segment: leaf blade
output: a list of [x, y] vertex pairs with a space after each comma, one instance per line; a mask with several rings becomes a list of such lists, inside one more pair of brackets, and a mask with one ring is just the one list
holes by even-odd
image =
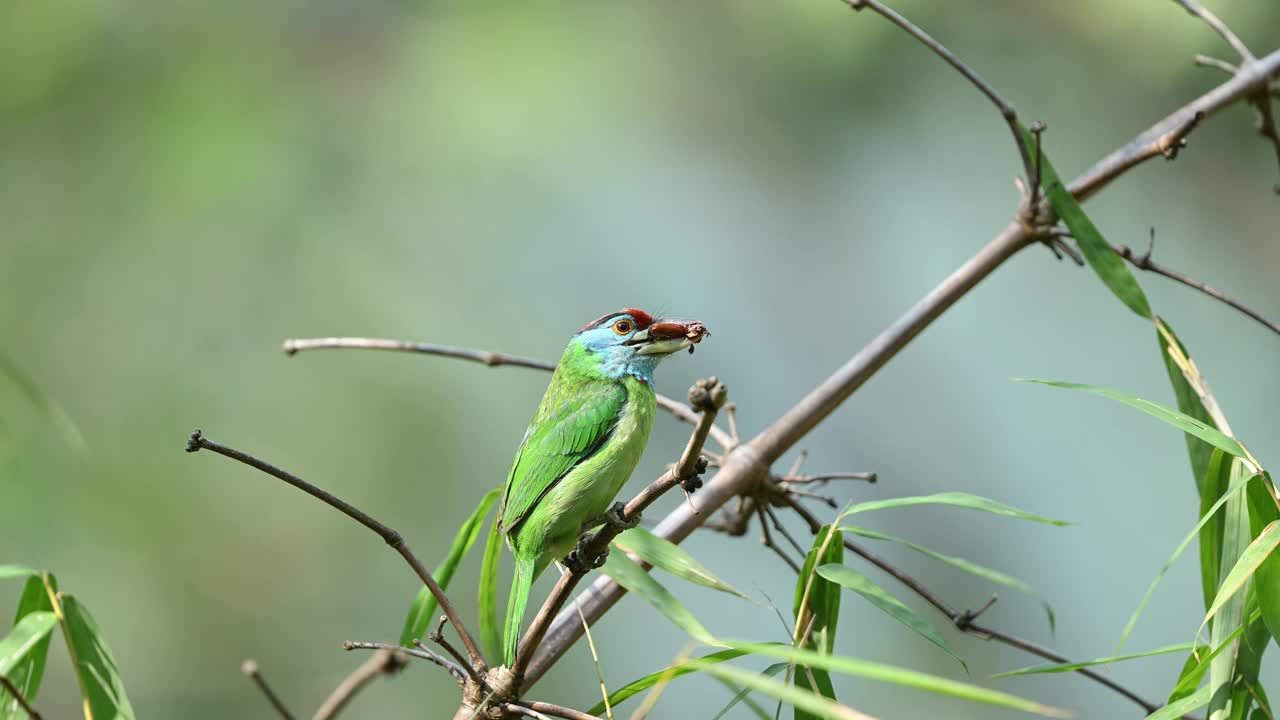
[[995, 674], [991, 678], [999, 678], [1039, 674], [1046, 674], [1070, 672], [1085, 668], [1177, 652], [1191, 651], [1197, 647], [1195, 643], [1184, 643], [1131, 654], [1098, 658], [1093, 660], [1064, 663], [1035, 665]]
[[637, 564], [621, 553], [611, 553], [601, 570], [621, 586], [644, 599], [674, 624], [694, 639], [709, 645], [722, 646], [700, 622], [661, 584]]
[[[746, 655], [748, 651], [733, 649], [727, 649], [675, 664], [637, 679], [612, 692], [609, 696], [609, 707], [615, 707], [626, 700], [662, 682], [697, 672], [708, 665], [720, 663]], [[602, 701], [587, 711], [588, 715], [599, 715], [606, 711], [606, 704]]]
[[[48, 650], [52, 638], [50, 633], [38, 642], [5, 673], [15, 687], [28, 702], [34, 702], [37, 697], [47, 660]], [[56, 578], [51, 574], [31, 576], [24, 585], [15, 614], [14, 625], [18, 624], [26, 617], [35, 612], [52, 612], [53, 608], [49, 596], [50, 592], [56, 592]], [[0, 690], [0, 717], [18, 717], [20, 706], [16, 698], [5, 700], [5, 692]]]
[[28, 614], [12, 628], [8, 634], [0, 641], [0, 674], [6, 675], [39, 643], [46, 638], [57, 623], [56, 617], [52, 611], [39, 611]]
[[1058, 526], [1068, 526], [1071, 522], [1052, 519], [1021, 510], [988, 498], [961, 492], [945, 492], [928, 495], [900, 497], [859, 503], [841, 514], [841, 518], [864, 511], [903, 507], [924, 504], [939, 504], [970, 509], [1025, 520]]
[[745, 671], [735, 667], [720, 665], [710, 665], [702, 669], [708, 673], [771, 696], [792, 705], [798, 710], [819, 718], [833, 718], [837, 720], [868, 720], [867, 716], [832, 700], [812, 692], [765, 677], [761, 674]]
[[717, 576], [681, 547], [641, 527], [636, 527], [622, 533], [614, 539], [613, 544], [624, 551], [634, 555], [658, 569], [691, 582], [754, 602], [750, 597], [735, 588]]
[[502, 535], [500, 529], [500, 518], [496, 515], [491, 525], [486, 541], [482, 562], [478, 595], [478, 621], [483, 647], [488, 658], [502, 658], [502, 642], [503, 620], [498, 614], [497, 605], [498, 568], [502, 545]]

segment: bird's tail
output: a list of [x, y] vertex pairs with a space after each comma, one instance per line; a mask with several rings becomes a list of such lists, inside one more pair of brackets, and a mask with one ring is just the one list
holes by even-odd
[[514, 663], [520, 637], [521, 626], [531, 588], [536, 575], [536, 559], [518, 557], [508, 603], [504, 634], [504, 664], [510, 668]]

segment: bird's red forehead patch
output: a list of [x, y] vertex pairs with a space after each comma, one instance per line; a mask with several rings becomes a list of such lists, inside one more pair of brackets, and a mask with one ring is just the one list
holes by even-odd
[[621, 311], [631, 316], [636, 322], [640, 329], [644, 329], [650, 326], [653, 322], [653, 317], [644, 311], [636, 308], [625, 308]]

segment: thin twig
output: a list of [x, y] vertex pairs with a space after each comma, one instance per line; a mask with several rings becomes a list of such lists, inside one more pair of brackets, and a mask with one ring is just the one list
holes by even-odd
[[[1275, 333], [1280, 334], [1280, 325], [1270, 321], [1257, 311], [1202, 282], [1154, 261], [1151, 257], [1151, 245], [1146, 252], [1140, 255], [1126, 245], [1113, 246], [1116, 253], [1135, 267], [1143, 270], [1153, 272], [1195, 289], [1241, 312]], [[1154, 228], [1150, 236], [1154, 242]]]
[[6, 676], [0, 673], [0, 683], [8, 693], [12, 695], [27, 714], [31, 720], [42, 720], [42, 716], [29, 704], [27, 700]]
[[1012, 106], [1001, 97], [997, 91], [949, 50], [924, 31], [896, 12], [875, 0], [841, 0], [855, 11], [869, 8], [903, 30], [944, 60], [963, 76], [995, 106], [1009, 127], [1019, 152], [1026, 177], [1030, 179], [1036, 176], [1035, 166], [1022, 138], [1016, 114]]
[[798, 574], [800, 573], [800, 568], [774, 541], [765, 514], [764, 506], [757, 502], [756, 509], [760, 520], [761, 530], [761, 544], [770, 549], [782, 559], [792, 570]]
[[482, 680], [474, 669], [470, 668], [467, 659], [443, 636], [443, 627], [449, 620], [448, 615], [441, 615], [435, 628], [429, 635], [429, 639], [443, 648], [455, 659], [470, 679], [478, 684], [482, 684]]
[[[320, 349], [368, 349], [404, 352], [448, 357], [476, 362], [490, 367], [505, 366], [515, 366], [546, 371], [555, 371], [555, 363], [516, 355], [437, 344], [412, 342], [390, 339], [355, 337], [330, 337], [306, 339], [286, 339], [283, 344], [283, 351], [290, 357], [301, 351]], [[699, 415], [693, 408], [661, 394], [656, 394], [657, 405], [678, 419], [691, 424], [697, 424]], [[710, 431], [713, 438], [721, 447], [729, 447], [735, 442], [730, 434], [718, 427], [713, 427]]]
[[[1127, 153], [1121, 161], [1106, 168], [1104, 175], [1093, 179], [1093, 187], [1099, 188], [1130, 169], [1155, 157], [1163, 157], [1170, 160], [1176, 157], [1178, 150], [1186, 146], [1187, 137], [1206, 117], [1205, 111], [1196, 111], [1185, 115], [1177, 125], [1161, 132], [1131, 152]], [[1089, 189], [1076, 192], [1077, 199], [1083, 201], [1092, 193]]]
[[1236, 74], [1239, 71], [1237, 66], [1217, 58], [1200, 54], [1193, 56], [1193, 63], [1198, 66], [1218, 69], [1230, 75]]
[[1202, 6], [1195, 0], [1174, 0], [1190, 14], [1197, 17], [1212, 28], [1216, 32], [1231, 46], [1244, 62], [1252, 61], [1254, 57], [1249, 49], [1240, 39], [1226, 24], [1210, 11]]
[[452, 603], [442, 589], [418, 559], [398, 532], [348, 503], [292, 474], [248, 454], [213, 441], [203, 436], [202, 431], [197, 429], [190, 434], [186, 449], [188, 453], [206, 449], [248, 465], [285, 482], [322, 501], [363, 525], [378, 535], [402, 556], [435, 597], [440, 607], [449, 618], [467, 650], [473, 667], [481, 672], [487, 667], [483, 655], [473, 639], [461, 623]]
[[[697, 381], [689, 392], [690, 400], [701, 413], [685, 448], [677, 462], [624, 506], [621, 514], [624, 521], [638, 521], [643, 511], [669, 489], [694, 482], [705, 463], [700, 462], [702, 447], [714, 423], [718, 412], [726, 402], [727, 391], [724, 385], [713, 377]], [[548, 629], [570, 596], [579, 581], [587, 573], [585, 569], [578, 572], [563, 573], [521, 640], [512, 671], [518, 683], [523, 682], [524, 674]], [[594, 532], [582, 547], [588, 556], [598, 556], [604, 553], [621, 529], [614, 524], [607, 524]], [[689, 512], [697, 516], [697, 510], [691, 508]]]
[[765, 513], [773, 523], [775, 529], [786, 538], [793, 548], [803, 557], [808, 553], [794, 538], [781, 522], [771, 505], [763, 505]]
[[344, 679], [324, 702], [314, 716], [312, 720], [328, 720], [337, 716], [360, 690], [379, 675], [396, 673], [407, 664], [407, 654], [398, 649], [379, 649], [365, 662]]
[[582, 613], [580, 608], [575, 601], [575, 606], [582, 621], [584, 632], [592, 658], [594, 664], [605, 709], [607, 720], [614, 720], [614, 718], [607, 688], [597, 650], [591, 633], [585, 617]]
[[801, 484], [823, 483], [833, 480], [859, 480], [874, 484], [879, 480], [876, 472], [849, 472], [847, 473], [830, 473], [810, 475], [790, 475], [779, 478], [779, 482], [790, 485]]
[[506, 705], [531, 710], [535, 712], [570, 720], [602, 720], [598, 717], [575, 709], [550, 703], [537, 701], [515, 701]]
[[467, 679], [467, 675], [463, 667], [445, 658], [424, 645], [420, 641], [414, 640], [417, 647], [411, 648], [383, 642], [353, 641], [345, 641], [342, 646], [344, 650], [367, 649], [376, 650], [380, 649], [399, 650], [412, 657], [429, 661], [445, 669], [460, 685], [464, 685]]

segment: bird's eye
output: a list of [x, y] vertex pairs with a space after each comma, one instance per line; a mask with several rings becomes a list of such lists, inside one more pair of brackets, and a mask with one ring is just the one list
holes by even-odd
[[615, 332], [620, 335], [624, 335], [632, 331], [632, 323], [628, 320], [623, 319], [616, 322], [613, 327]]

